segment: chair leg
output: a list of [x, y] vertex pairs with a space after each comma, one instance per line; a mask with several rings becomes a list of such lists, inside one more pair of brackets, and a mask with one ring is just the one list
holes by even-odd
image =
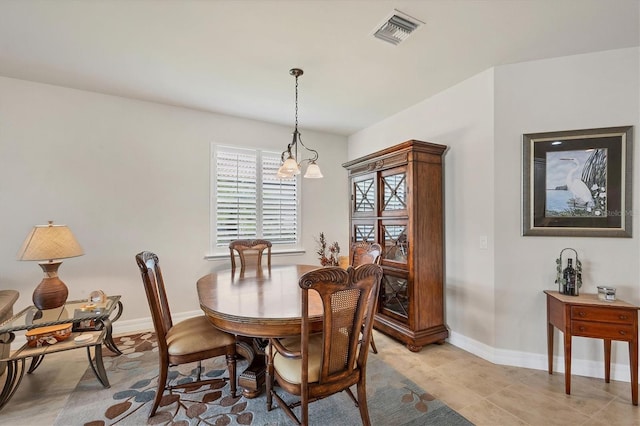
[[237, 358], [235, 354], [226, 354], [227, 367], [229, 372], [229, 376], [230, 392], [231, 396], [235, 398], [237, 393], [237, 387], [236, 368]]
[[371, 424], [369, 416], [368, 407], [367, 403], [366, 390], [365, 371], [362, 371], [362, 375], [360, 380], [357, 384], [358, 404], [359, 409], [363, 426], [370, 426]]
[[272, 411], [272, 399], [273, 379], [274, 369], [272, 355], [273, 357], [271, 342], [269, 342], [267, 349], [265, 352], [267, 358], [266, 381], [266, 397], [267, 411]]
[[163, 367], [161, 364], [158, 379], [158, 384], [157, 388], [156, 393], [151, 411], [149, 415], [149, 418], [153, 417], [155, 414], [165, 390], [168, 373], [168, 366], [164, 365]]
[[359, 406], [358, 401], [354, 395], [353, 394], [350, 388], [346, 388], [345, 391], [354, 403], [354, 404], [357, 408]]
[[309, 401], [303, 401], [301, 404], [301, 419], [300, 424], [304, 426], [308, 426], [309, 424], [308, 415], [309, 417]]
[[195, 381], [199, 382], [201, 381], [202, 367], [202, 361], [198, 361], [197, 364], [197, 380]]
[[373, 335], [371, 335], [370, 343], [371, 347], [373, 353], [376, 354], [378, 353], [375, 343]]

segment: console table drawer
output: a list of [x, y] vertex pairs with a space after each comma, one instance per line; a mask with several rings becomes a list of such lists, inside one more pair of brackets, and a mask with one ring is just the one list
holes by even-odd
[[590, 321], [579, 321], [575, 320], [571, 322], [571, 334], [577, 336], [616, 340], [630, 340], [635, 337], [635, 331], [632, 324], [618, 324]]
[[601, 307], [577, 306], [571, 306], [571, 318], [574, 320], [578, 320], [597, 321], [619, 323], [626, 324], [633, 324], [632, 314], [637, 316], [637, 310], [632, 311], [627, 309], [608, 308], [604, 309]]

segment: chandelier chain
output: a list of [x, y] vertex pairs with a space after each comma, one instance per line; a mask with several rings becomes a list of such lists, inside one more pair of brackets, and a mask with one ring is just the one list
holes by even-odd
[[295, 128], [297, 131], [298, 121], [298, 77], [296, 74], [295, 79]]

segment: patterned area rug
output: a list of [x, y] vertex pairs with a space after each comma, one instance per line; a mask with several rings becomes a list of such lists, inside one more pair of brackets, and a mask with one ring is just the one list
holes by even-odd
[[[172, 394], [166, 393], [155, 416], [148, 418], [157, 385], [158, 369], [158, 354], [153, 334], [148, 333], [114, 339], [124, 355], [115, 356], [104, 349], [104, 361], [111, 386], [108, 390], [101, 386], [90, 369], [87, 370], [54, 423], [56, 425], [181, 425], [288, 425], [292, 423], [277, 405], [270, 413], [266, 409], [266, 400], [264, 396], [249, 400], [241, 396], [233, 398], [229, 396], [228, 383], [189, 388]], [[373, 354], [369, 357], [367, 373], [367, 396], [372, 425], [472, 425], [466, 419], [381, 361]], [[361, 425], [358, 409], [346, 393], [340, 393], [310, 405], [310, 425]], [[194, 364], [170, 369], [170, 380], [174, 383], [189, 383], [196, 364]], [[224, 356], [204, 363], [206, 377], [220, 377], [226, 374]], [[246, 361], [238, 360], [238, 372], [244, 371]], [[286, 392], [279, 392], [283, 396], [287, 396]]]

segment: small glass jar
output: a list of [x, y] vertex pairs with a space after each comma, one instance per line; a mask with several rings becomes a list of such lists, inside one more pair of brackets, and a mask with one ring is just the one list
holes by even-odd
[[598, 292], [598, 297], [600, 300], [607, 301], [615, 301], [616, 299], [616, 288], [603, 286], [597, 286]]

